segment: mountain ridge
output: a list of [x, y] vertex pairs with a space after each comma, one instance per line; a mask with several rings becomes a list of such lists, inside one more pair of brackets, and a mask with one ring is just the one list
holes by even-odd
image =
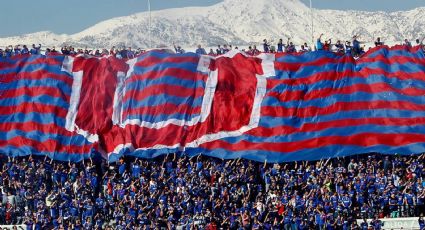
[[[152, 12], [152, 47], [169, 46], [174, 42], [182, 46], [195, 46], [199, 44], [206, 46], [214, 46], [218, 44], [249, 45], [254, 43], [258, 44], [265, 38], [276, 42], [280, 38], [289, 37], [298, 44], [306, 42], [311, 43], [311, 20], [310, 9], [299, 0], [225, 0], [209, 7], [191, 7], [167, 9]], [[313, 14], [315, 29], [315, 37], [324, 32], [326, 38], [331, 37], [335, 39], [347, 40], [351, 38], [353, 34], [361, 34], [361, 39], [370, 41], [379, 36], [388, 41], [401, 41], [405, 38], [412, 39], [423, 37], [422, 31], [425, 26], [425, 6], [411, 10], [387, 13], [382, 11], [373, 12], [357, 11], [321, 10], [315, 9]], [[0, 45], [5, 46], [11, 44], [36, 44], [40, 43], [46, 46], [60, 46], [64, 44], [78, 47], [107, 48], [114, 46], [121, 46], [146, 48], [150, 46], [149, 35], [149, 12], [143, 12], [126, 16], [113, 18], [96, 24], [80, 32], [71, 35], [63, 34], [57, 34], [47, 31], [5, 38], [0, 38]]]

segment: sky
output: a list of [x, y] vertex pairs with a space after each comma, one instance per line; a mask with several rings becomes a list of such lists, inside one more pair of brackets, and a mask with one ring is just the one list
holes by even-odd
[[[60, 34], [64, 33], [71, 34], [79, 32], [101, 21], [115, 17], [124, 16], [143, 11], [147, 11], [147, 0], [45, 0], [3, 0], [1, 3], [0, 21], [3, 25], [0, 31], [0, 37], [5, 37], [30, 33], [41, 31], [50, 31]], [[313, 7], [321, 9], [354, 10], [360, 10], [375, 11], [379, 10], [388, 12], [412, 9], [418, 7], [425, 7], [425, 0], [313, 0]], [[190, 6], [206, 6], [216, 4], [222, 0], [151, 0], [151, 4], [152, 10]], [[300, 0], [308, 4], [309, 0]]]

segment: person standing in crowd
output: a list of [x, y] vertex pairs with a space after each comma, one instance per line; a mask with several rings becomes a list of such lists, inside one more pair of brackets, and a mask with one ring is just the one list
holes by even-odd
[[216, 54], [219, 55], [223, 54], [222, 49], [220, 45], [219, 44], [216, 50]]
[[203, 49], [201, 45], [198, 45], [197, 49], [196, 49], [195, 53], [201, 55], [206, 55], [207, 54], [204, 48]]
[[332, 40], [330, 39], [326, 41], [325, 40], [325, 44], [323, 44], [323, 50], [327, 51], [331, 51], [332, 47]]
[[131, 47], [128, 47], [127, 52], [127, 58], [129, 59], [133, 59], [135, 57], [135, 53], [133, 51]]
[[345, 44], [345, 53], [351, 55], [352, 53], [352, 49], [351, 42], [350, 41], [346, 41]]
[[23, 47], [21, 51], [22, 56], [23, 55], [25, 55], [29, 54], [29, 50], [26, 45], [23, 45]]
[[404, 44], [402, 44], [408, 47], [412, 47], [412, 46], [411, 42], [407, 39], [404, 39]]
[[279, 39], [279, 41], [277, 45], [277, 52], [280, 53], [284, 52], [284, 48], [283, 39]]
[[380, 36], [379, 38], [378, 36], [377, 39], [375, 42], [375, 47], [383, 46], [384, 44], [381, 40]]
[[416, 39], [416, 46], [422, 46], [424, 49], [425, 47], [423, 43], [424, 40], [425, 40], [425, 36], [424, 38], [423, 37], [421, 41], [418, 37], [418, 39]]
[[316, 50], [320, 51], [323, 50], [323, 44], [321, 40], [321, 39], [323, 35], [323, 32], [319, 37], [316, 42]]
[[270, 50], [270, 45], [267, 41], [267, 39], [264, 39], [263, 42], [263, 49], [264, 53], [268, 53]]
[[292, 43], [294, 42], [290, 42], [290, 38], [288, 38], [286, 48], [286, 52], [290, 53], [294, 53], [296, 52], [296, 48], [294, 44]]
[[311, 52], [312, 51], [312, 47], [310, 47], [307, 43], [306, 41], [304, 44], [304, 48], [308, 51], [306, 52]]
[[20, 55], [21, 54], [21, 50], [20, 45], [16, 45], [14, 48], [14, 53], [15, 57], [16, 55]]
[[360, 55], [362, 51], [360, 46], [361, 42], [359, 40], [358, 42], [359, 35], [354, 35], [352, 39], [353, 39], [352, 44], [352, 50], [353, 56], [357, 57], [360, 56]]
[[70, 55], [70, 50], [69, 52], [68, 46], [65, 45], [65, 46], [61, 48], [61, 53], [64, 55]]
[[113, 47], [109, 50], [109, 55], [115, 56], [118, 52], [116, 52], [116, 50], [115, 46], [111, 46]]
[[308, 48], [307, 49], [305, 45], [301, 45], [299, 52], [304, 53], [309, 51]]
[[223, 45], [222, 54], [225, 54], [231, 50], [231, 45], [229, 49], [227, 45], [227, 44], [225, 44]]
[[176, 53], [178, 54], [182, 54], [186, 52], [180, 47], [182, 46], [177, 46], [173, 43], [174, 48]]
[[39, 55], [40, 53], [41, 48], [41, 44], [38, 45], [38, 47], [34, 44], [32, 44], [32, 47], [30, 51], [30, 54], [35, 55]]
[[346, 53], [345, 52], [344, 46], [339, 39], [335, 45], [336, 51], [336, 52], [342, 54]]

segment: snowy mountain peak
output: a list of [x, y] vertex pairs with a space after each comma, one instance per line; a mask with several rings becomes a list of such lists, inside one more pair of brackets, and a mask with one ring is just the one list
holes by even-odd
[[[193, 46], [200, 44], [207, 46], [230, 43], [236, 45], [258, 44], [265, 38], [275, 42], [280, 38], [291, 38], [295, 43], [308, 42], [312, 40], [311, 33], [311, 10], [299, 0], [226, 0], [210, 7], [191, 7], [161, 10], [152, 12], [152, 47], [169, 46], [174, 42], [183, 46]], [[379, 36], [388, 41], [401, 41], [405, 38], [414, 39], [423, 36], [422, 32], [425, 27], [425, 6], [410, 11], [389, 13], [383, 12], [371, 12], [324, 10], [313, 10], [314, 38], [323, 32], [327, 38], [346, 40], [351, 38], [353, 34], [360, 34], [363, 40], [370, 41]], [[7, 38], [0, 38], [0, 46], [12, 44], [36, 44], [41, 43], [46, 46], [67, 44], [79, 47], [106, 48], [113, 46], [127, 46], [145, 48], [149, 47], [149, 13], [145, 12], [128, 16], [115, 18], [104, 21], [73, 35], [59, 35], [49, 32], [43, 32]]]

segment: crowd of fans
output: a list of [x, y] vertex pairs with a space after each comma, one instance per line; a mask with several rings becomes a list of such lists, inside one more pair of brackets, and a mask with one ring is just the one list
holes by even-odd
[[139, 48], [133, 51], [131, 47], [125, 48], [121, 48], [119, 49], [114, 46], [109, 51], [106, 49], [98, 50], [100, 49], [92, 50], [86, 48], [84, 49], [76, 49], [71, 46], [63, 46], [59, 52], [55, 47], [47, 48], [43, 51], [40, 43], [37, 47], [34, 43], [30, 49], [25, 45], [22, 46], [18, 45], [14, 46], [10, 45], [4, 49], [0, 49], [0, 57], [5, 57], [9, 58], [14, 56], [25, 55], [41, 55], [39, 54], [50, 55], [60, 54], [67, 55], [74, 55], [83, 54], [95, 56], [99, 57], [103, 56], [112, 55], [116, 56], [118, 58], [130, 59], [135, 57], [145, 52], [146, 51]]
[[[260, 163], [242, 159], [226, 160], [200, 156], [189, 157], [179, 153], [150, 160], [126, 158], [110, 164], [102, 160], [87, 160], [79, 163], [61, 162], [33, 156], [16, 158], [1, 157], [0, 162], [2, 171], [0, 178], [1, 199], [0, 208], [0, 224], [25, 224], [30, 229], [224, 229], [381, 229], [382, 223], [378, 218], [391, 217], [419, 217], [420, 226], [424, 229], [425, 176], [424, 165], [425, 154], [406, 156], [371, 154], [309, 162], [299, 162], [275, 164]], [[355, 220], [372, 218], [370, 223]]]
[[[332, 39], [322, 40], [323, 34], [317, 39], [315, 46], [311, 47], [306, 43], [297, 46], [288, 38], [286, 43], [283, 42], [283, 39], [279, 39], [277, 44], [273, 45], [264, 39], [262, 44], [263, 50], [259, 50], [256, 45], [249, 46], [247, 49], [242, 49], [240, 50], [252, 55], [257, 55], [261, 53], [267, 53], [284, 52], [288, 53], [307, 52], [315, 50], [320, 50], [331, 51], [344, 54], [350, 54], [357, 57], [365, 53], [366, 47], [364, 42], [359, 41], [359, 35], [353, 36], [352, 40], [343, 42], [340, 39], [333, 44]], [[84, 49], [76, 49], [71, 46], [63, 46], [59, 52], [55, 47], [47, 48], [42, 52], [42, 47], [40, 43], [37, 47], [34, 43], [30, 49], [25, 45], [8, 46], [4, 49], [0, 49], [0, 57], [7, 57], [9, 58], [18, 55], [57, 54], [70, 55], [85, 54], [99, 57], [103, 56], [112, 55], [118, 58], [129, 59], [133, 58], [147, 51], [139, 48], [134, 50], [130, 47], [123, 47], [119, 48], [113, 47], [109, 50], [105, 49], [101, 49], [91, 50], [86, 48]], [[195, 51], [197, 54], [206, 55], [219, 55], [224, 54], [234, 49], [239, 50], [238, 46], [226, 45], [220, 45], [215, 49], [210, 49], [208, 53], [200, 44]], [[176, 53], [185, 53], [186, 51], [180, 46], [173, 44]], [[374, 43], [376, 47], [384, 45], [384, 42], [378, 37]], [[416, 39], [414, 45], [420, 45], [424, 47], [423, 43], [424, 39]], [[403, 45], [412, 46], [412, 44], [408, 39], [404, 39]]]

